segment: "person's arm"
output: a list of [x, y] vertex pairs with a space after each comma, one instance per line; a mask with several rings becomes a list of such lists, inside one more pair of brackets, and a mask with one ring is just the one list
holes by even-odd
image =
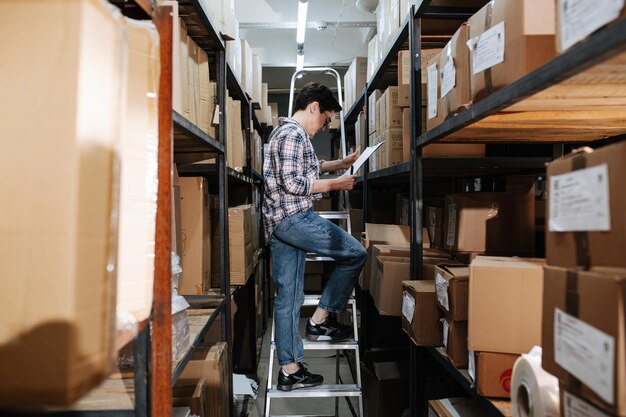
[[344, 175], [337, 178], [329, 179], [319, 179], [313, 180], [313, 184], [311, 190], [311, 194], [322, 193], [337, 190], [352, 190], [356, 181], [356, 177], [349, 175]]
[[359, 155], [359, 150], [341, 159], [333, 161], [323, 161], [320, 165], [320, 173], [333, 172], [339, 170], [348, 169], [357, 160]]

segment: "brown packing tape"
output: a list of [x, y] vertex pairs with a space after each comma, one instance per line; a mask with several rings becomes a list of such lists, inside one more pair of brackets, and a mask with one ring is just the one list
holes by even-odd
[[[588, 233], [585, 231], [576, 231], [574, 234], [574, 238], [576, 245], [576, 255], [577, 265], [584, 269], [588, 269], [591, 263], [589, 249], [589, 244]], [[572, 167], [573, 171], [584, 169], [586, 166], [586, 158], [584, 157], [585, 153], [579, 153], [574, 155], [572, 161]]]
[[[491, 27], [493, 11], [493, 8], [495, 0], [491, 0], [487, 6], [487, 12], [485, 18], [485, 31]], [[485, 82], [488, 93], [491, 94], [495, 91], [493, 89], [492, 72], [491, 67], [485, 70]]]
[[[574, 269], [567, 270], [566, 293], [565, 308], [567, 313], [577, 318], [579, 317], [579, 309], [578, 270]], [[582, 382], [571, 373], [568, 382], [572, 388], [580, 391], [582, 387]]]

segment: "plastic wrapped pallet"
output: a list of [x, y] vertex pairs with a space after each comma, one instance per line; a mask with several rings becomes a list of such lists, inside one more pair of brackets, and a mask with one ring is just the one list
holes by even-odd
[[111, 365], [115, 323], [116, 261], [118, 185], [116, 146], [119, 136], [121, 101], [120, 92], [125, 86], [122, 63], [125, 52], [124, 29], [119, 11], [102, 0], [54, 1], [25, 1], [0, 1], [0, 49], [4, 57], [0, 72], [0, 89], [11, 101], [0, 114], [0, 154], [7, 156], [0, 166], [0, 191], [4, 197], [0, 226], [0, 273], [2, 285], [0, 300], [0, 406], [69, 404], [99, 383], [108, 373]]

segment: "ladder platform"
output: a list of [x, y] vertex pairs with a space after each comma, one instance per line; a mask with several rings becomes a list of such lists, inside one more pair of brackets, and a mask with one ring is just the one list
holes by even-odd
[[350, 216], [349, 212], [341, 211], [320, 211], [318, 212], [314, 212], [318, 215], [323, 218], [328, 219], [349, 219]]
[[314, 387], [297, 389], [290, 391], [281, 391], [277, 389], [277, 385], [272, 385], [271, 389], [267, 391], [266, 396], [269, 398], [300, 398], [339, 397], [346, 397], [350, 396], [355, 397], [360, 397], [362, 394], [360, 387], [354, 384], [324, 384]]
[[[340, 341], [335, 342], [329, 341], [313, 341], [303, 338], [303, 348], [306, 350], [354, 350], [358, 349], [359, 345], [357, 340], [353, 339], [348, 339]], [[275, 342], [270, 342], [270, 346], [275, 346]]]
[[[316, 306], [318, 305], [321, 298], [321, 295], [305, 295], [304, 300], [303, 306]], [[347, 305], [351, 305], [355, 302], [355, 298], [352, 296], [347, 300]]]
[[318, 256], [317, 254], [313, 253], [307, 253], [306, 257], [306, 261], [310, 262], [314, 261], [323, 262], [336, 261], [333, 258], [324, 256]]

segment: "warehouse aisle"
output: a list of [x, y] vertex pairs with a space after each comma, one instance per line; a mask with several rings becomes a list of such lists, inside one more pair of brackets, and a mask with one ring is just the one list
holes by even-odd
[[[335, 398], [319, 398], [309, 399], [305, 398], [296, 400], [280, 399], [272, 399], [271, 415], [334, 415]], [[271, 321], [263, 337], [260, 359], [257, 372], [259, 380], [259, 388], [258, 397], [255, 403], [249, 405], [248, 412], [248, 417], [262, 417], [264, 412], [267, 374], [269, 363], [269, 342], [271, 335]], [[334, 383], [335, 373], [335, 356], [330, 351], [305, 351], [305, 361], [312, 372], [322, 374], [326, 382]], [[340, 375], [344, 382], [352, 382], [349, 366], [343, 356], [340, 361]], [[339, 417], [353, 417], [345, 398], [339, 398]], [[303, 334], [309, 314], [304, 312], [300, 321], [301, 334]], [[279, 368], [275, 357], [273, 380], [275, 384]], [[355, 408], [358, 416], [358, 406], [356, 401], [352, 399]]]

